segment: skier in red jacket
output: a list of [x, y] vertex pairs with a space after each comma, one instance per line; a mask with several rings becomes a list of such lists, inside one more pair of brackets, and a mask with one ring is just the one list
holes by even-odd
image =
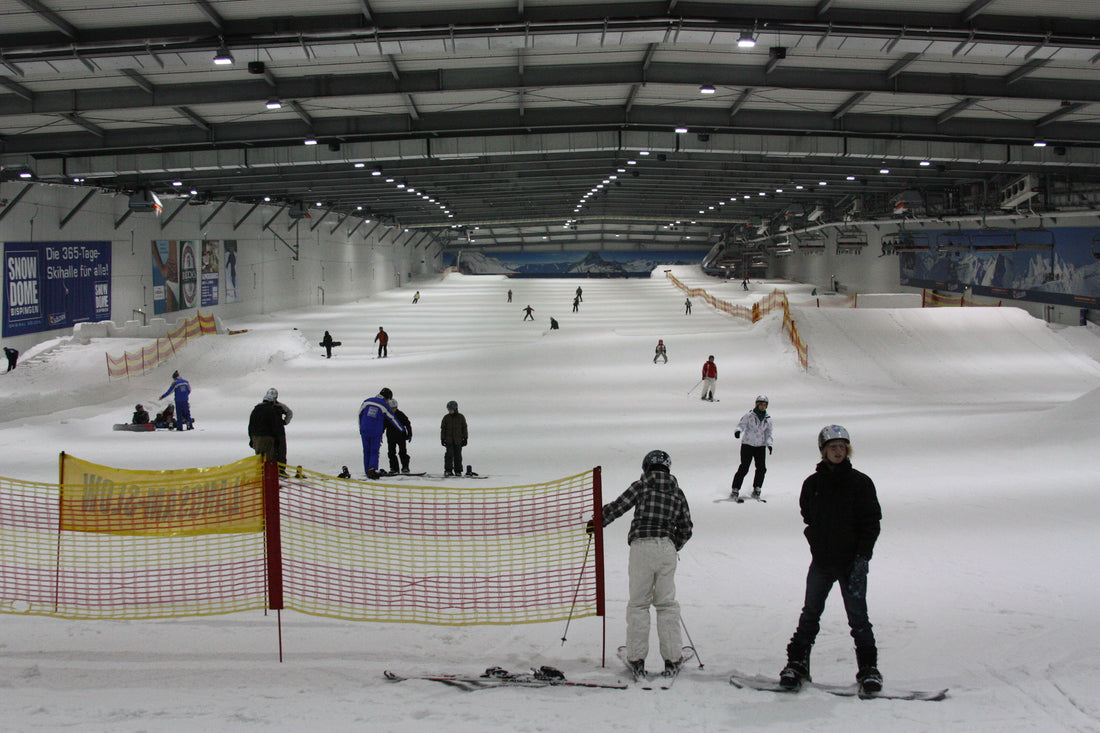
[[710, 355], [702, 368], [702, 377], [704, 384], [701, 399], [709, 401], [714, 401], [714, 394], [717, 377], [717, 367], [715, 363], [715, 357]]

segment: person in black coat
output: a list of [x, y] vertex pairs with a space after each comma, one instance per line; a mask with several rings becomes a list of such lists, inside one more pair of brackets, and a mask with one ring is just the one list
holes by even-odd
[[3, 349], [8, 361], [7, 371], [9, 372], [16, 368], [18, 357], [20, 352], [18, 350], [11, 347], [5, 347]]
[[333, 347], [340, 345], [340, 342], [335, 342], [329, 331], [326, 330], [320, 345], [326, 349], [326, 358], [331, 358]]
[[399, 410], [397, 400], [390, 398], [388, 402], [396, 418], [404, 428], [404, 433], [387, 422], [385, 434], [387, 439], [389, 467], [390, 473], [400, 472], [406, 474], [410, 472], [410, 458], [406, 448], [407, 444], [412, 438], [411, 422], [405, 413]]
[[263, 401], [254, 407], [250, 416], [248, 430], [250, 440], [249, 445], [254, 449], [255, 453], [264, 456], [265, 461], [273, 461], [277, 459], [277, 447], [279, 438], [285, 438], [285, 429], [283, 419], [283, 413], [277, 405], [277, 394], [274, 389], [269, 389], [265, 395]]
[[818, 443], [822, 459], [814, 473], [804, 481], [800, 496], [800, 508], [812, 557], [806, 581], [805, 602], [795, 631], [787, 648], [788, 663], [780, 673], [780, 684], [789, 689], [797, 689], [804, 680], [810, 680], [809, 656], [820, 627], [820, 620], [828, 594], [834, 584], [839, 584], [855, 649], [858, 667], [857, 680], [863, 693], [873, 693], [882, 689], [882, 677], [877, 667], [877, 648], [868, 614], [866, 596], [869, 563], [880, 531], [881, 511], [874, 484], [870, 478], [852, 467], [850, 438], [846, 429], [837, 425], [828, 425], [819, 432]]

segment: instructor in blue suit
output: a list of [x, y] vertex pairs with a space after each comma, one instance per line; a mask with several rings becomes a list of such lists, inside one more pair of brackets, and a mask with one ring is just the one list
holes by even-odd
[[193, 421], [189, 407], [189, 397], [191, 389], [188, 381], [180, 377], [179, 371], [174, 371], [173, 376], [173, 383], [159, 399], [163, 399], [170, 394], [174, 395], [177, 429], [181, 431], [185, 429], [193, 430]]
[[359, 411], [359, 426], [362, 442], [366, 478], [375, 479], [380, 475], [378, 469], [381, 442], [387, 422], [405, 435], [406, 429], [397, 418], [389, 405], [389, 400], [393, 398], [393, 392], [388, 388], [382, 388], [377, 396], [364, 400]]

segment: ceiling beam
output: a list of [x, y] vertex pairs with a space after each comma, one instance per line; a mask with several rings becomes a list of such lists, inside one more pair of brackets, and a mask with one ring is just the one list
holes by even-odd
[[16, 0], [21, 4], [33, 12], [72, 40], [78, 40], [81, 34], [74, 25], [63, 19], [60, 15], [38, 0]]
[[214, 8], [207, 0], [191, 0], [199, 8], [219, 33], [225, 33], [226, 24], [224, 20]]

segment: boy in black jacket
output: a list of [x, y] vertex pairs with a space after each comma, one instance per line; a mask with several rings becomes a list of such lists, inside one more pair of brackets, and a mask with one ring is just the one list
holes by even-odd
[[880, 529], [881, 511], [874, 484], [869, 477], [853, 468], [850, 461], [851, 451], [849, 433], [840, 425], [828, 425], [819, 432], [818, 443], [822, 459], [814, 473], [803, 482], [800, 498], [800, 509], [806, 528], [804, 532], [810, 546], [812, 558], [807, 576], [805, 601], [796, 630], [787, 648], [788, 662], [780, 674], [780, 682], [786, 689], [797, 689], [804, 680], [810, 680], [809, 663], [810, 652], [820, 627], [819, 621], [828, 595], [834, 583], [839, 584], [855, 648], [858, 667], [857, 678], [861, 693], [873, 693], [882, 690], [882, 677], [877, 667], [877, 648], [868, 614], [866, 599], [868, 567]]
[[405, 413], [399, 410], [397, 400], [390, 398], [388, 402], [396, 418], [406, 430], [402, 432], [390, 424], [386, 425], [386, 436], [388, 445], [387, 449], [390, 473], [395, 475], [399, 471], [404, 474], [410, 473], [410, 457], [407, 451], [407, 442], [412, 440], [411, 422]]

